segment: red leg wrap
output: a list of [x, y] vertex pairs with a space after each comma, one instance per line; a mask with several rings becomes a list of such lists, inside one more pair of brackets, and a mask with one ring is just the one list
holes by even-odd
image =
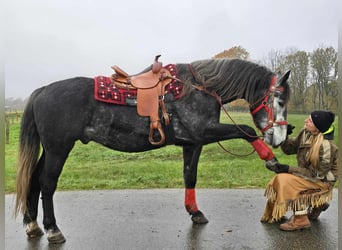
[[195, 189], [185, 189], [185, 207], [187, 211], [191, 214], [192, 214], [198, 211], [198, 209], [196, 201], [196, 196]]
[[251, 143], [254, 148], [257, 152], [259, 156], [262, 160], [268, 161], [274, 158], [274, 155], [272, 151], [261, 139], [258, 139], [252, 142]]

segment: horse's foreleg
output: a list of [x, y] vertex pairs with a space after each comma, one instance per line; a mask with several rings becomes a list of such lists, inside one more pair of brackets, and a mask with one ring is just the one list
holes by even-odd
[[198, 208], [196, 200], [196, 193], [195, 188], [197, 180], [197, 169], [198, 163], [202, 148], [202, 144], [198, 146], [183, 146], [183, 153], [184, 165], [183, 174], [185, 185], [185, 207], [187, 211], [192, 217], [192, 221], [197, 224], [203, 224], [208, 222], [207, 218], [204, 215]]
[[63, 167], [66, 157], [62, 157], [49, 154], [47, 153], [44, 167], [40, 176], [40, 182], [42, 197], [42, 201], [43, 209], [44, 213], [43, 220], [44, 227], [47, 232], [47, 238], [50, 243], [57, 244], [65, 242], [65, 239], [62, 233], [57, 226], [54, 211], [53, 196], [57, 187], [57, 183]]
[[271, 149], [267, 146], [265, 142], [258, 138], [256, 132], [252, 127], [245, 125], [241, 125], [235, 126], [237, 125], [221, 124], [212, 125], [205, 130], [206, 140], [207, 143], [217, 142], [217, 141], [233, 139], [239, 138], [244, 139], [250, 143], [256, 151], [261, 159], [267, 161], [274, 159], [274, 155]]

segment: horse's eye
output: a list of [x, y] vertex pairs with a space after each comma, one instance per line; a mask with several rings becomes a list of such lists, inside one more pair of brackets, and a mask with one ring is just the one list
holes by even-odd
[[284, 107], [284, 102], [278, 102], [278, 104], [280, 107]]

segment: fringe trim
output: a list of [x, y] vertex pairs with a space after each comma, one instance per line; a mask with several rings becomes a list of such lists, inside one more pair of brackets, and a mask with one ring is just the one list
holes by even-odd
[[320, 192], [311, 194], [299, 194], [297, 199], [291, 200], [287, 200], [284, 202], [279, 202], [275, 199], [277, 199], [277, 194], [271, 185], [266, 188], [264, 195], [267, 197], [269, 203], [273, 205], [272, 214], [270, 219], [270, 211], [266, 211], [262, 217], [261, 221], [266, 221], [270, 223], [276, 222], [280, 220], [285, 215], [287, 211], [301, 211], [306, 209], [311, 206], [312, 207], [317, 207], [323, 204], [332, 200], [332, 189], [327, 191], [323, 193]]

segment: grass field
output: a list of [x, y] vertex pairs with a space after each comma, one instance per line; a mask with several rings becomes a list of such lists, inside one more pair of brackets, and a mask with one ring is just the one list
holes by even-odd
[[[182, 148], [175, 146], [168, 146], [161, 149], [140, 153], [124, 153], [111, 150], [92, 142], [86, 145], [77, 142], [68, 158], [58, 184], [58, 190], [75, 190], [149, 188], [184, 188], [182, 173], [183, 169]], [[199, 164], [197, 183], [197, 188], [263, 188], [274, 174], [265, 168], [264, 161], [260, 160], [256, 152], [248, 156], [235, 156], [224, 152], [217, 143], [204, 146]], [[19, 132], [19, 122], [13, 121], [10, 127], [10, 143], [5, 145], [5, 193], [11, 193], [15, 191], [16, 162]], [[247, 154], [253, 151], [252, 146], [244, 140], [236, 139], [222, 142], [225, 147], [236, 154]], [[303, 126], [306, 115], [289, 115], [288, 121], [295, 126], [294, 135], [298, 133]], [[254, 126], [249, 113], [230, 113], [236, 122]], [[295, 157], [284, 155], [279, 148], [273, 151], [280, 162], [295, 166], [296, 164]], [[228, 118], [222, 114], [222, 122], [229, 123]]]

